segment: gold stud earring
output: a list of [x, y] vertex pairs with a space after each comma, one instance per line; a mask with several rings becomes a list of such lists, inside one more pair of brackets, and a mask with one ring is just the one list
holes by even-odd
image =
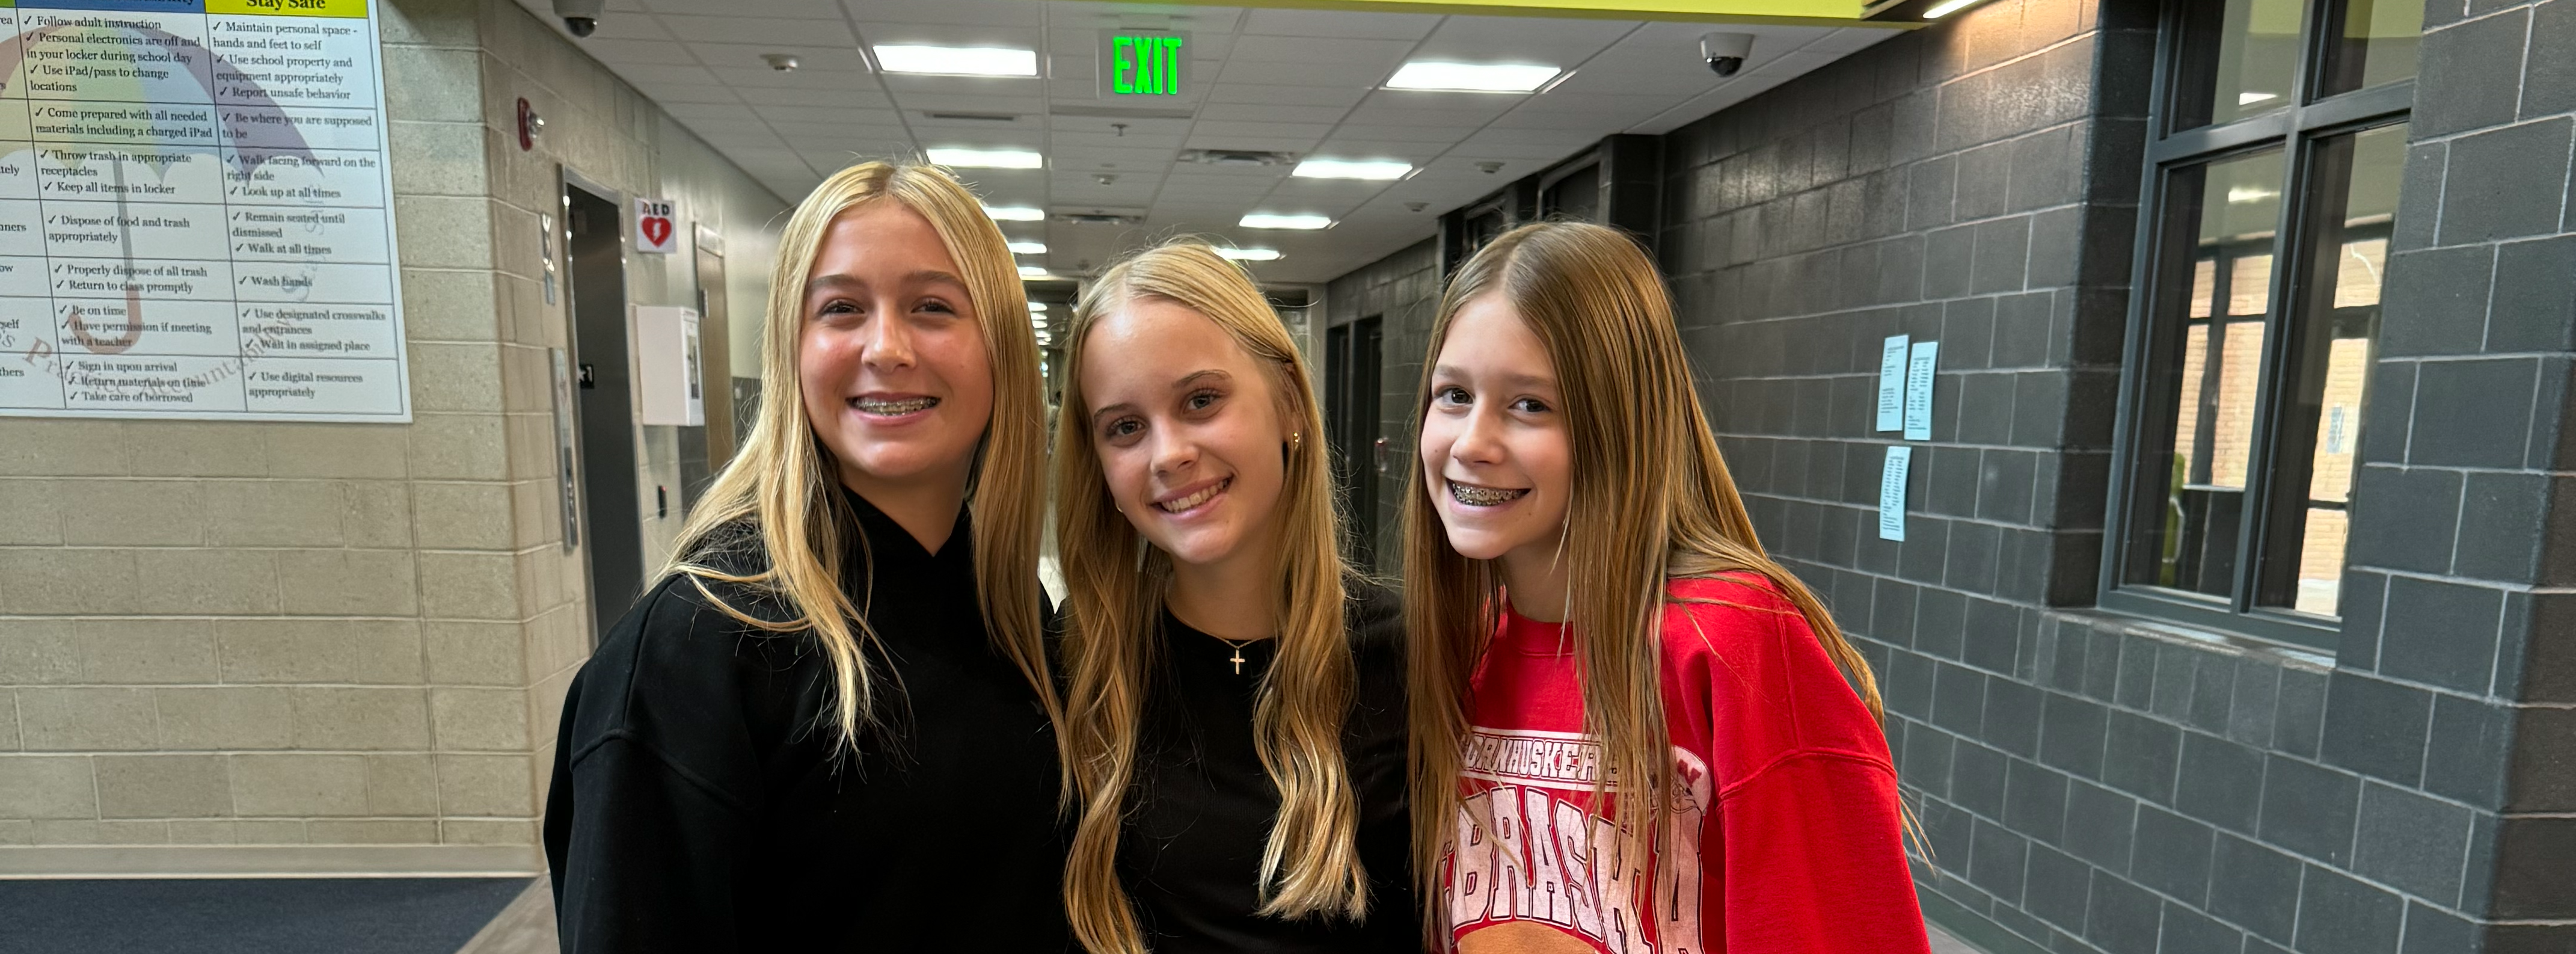
[[1291, 451], [1293, 453], [1302, 449], [1302, 432], [1292, 434], [1291, 443]]

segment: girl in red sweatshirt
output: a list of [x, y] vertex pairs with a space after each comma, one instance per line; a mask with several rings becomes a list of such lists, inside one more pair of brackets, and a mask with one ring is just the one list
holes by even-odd
[[1873, 676], [1813, 593], [1764, 553], [1701, 412], [1667, 294], [1649, 259], [1623, 233], [1585, 223], [1544, 223], [1511, 230], [1474, 255], [1452, 280], [1433, 328], [1421, 403], [1419, 460], [1404, 518], [1417, 852], [1434, 943], [1467, 954], [1662, 952], [1673, 954], [1922, 954], [1929, 948], [1903, 850], [1904, 819]]

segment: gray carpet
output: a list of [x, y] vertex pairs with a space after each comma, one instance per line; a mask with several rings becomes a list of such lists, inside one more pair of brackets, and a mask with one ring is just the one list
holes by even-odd
[[0, 954], [55, 954], [59, 952], [147, 954], [453, 954], [529, 885], [529, 879], [442, 878], [428, 879], [0, 880]]

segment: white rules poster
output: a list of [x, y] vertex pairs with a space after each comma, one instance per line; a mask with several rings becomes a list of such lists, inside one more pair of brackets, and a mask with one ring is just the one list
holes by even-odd
[[0, 0], [0, 415], [387, 422], [410, 419], [376, 23], [369, 0]]

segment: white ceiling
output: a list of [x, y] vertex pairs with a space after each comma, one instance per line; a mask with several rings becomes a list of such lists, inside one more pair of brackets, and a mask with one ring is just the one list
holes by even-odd
[[[959, 170], [991, 204], [1143, 214], [1142, 226], [1003, 222], [1012, 239], [1045, 241], [1051, 252], [1021, 260], [1066, 274], [1095, 269], [1126, 250], [1183, 233], [1283, 251], [1283, 259], [1251, 266], [1264, 282], [1324, 282], [1432, 234], [1437, 216], [1619, 132], [1664, 133], [1894, 34], [1884, 29], [1465, 16], [1028, 0], [610, 0], [593, 37], [574, 41], [779, 195], [792, 201], [855, 157], [917, 156], [930, 147], [1017, 147], [1044, 153], [1044, 170]], [[1140, 106], [1100, 97], [1095, 76], [1100, 29], [1168, 28], [1188, 32], [1192, 75], [1185, 93]], [[1555, 64], [1574, 73], [1540, 95], [1449, 93], [1379, 89], [1401, 63], [1417, 59]], [[1041, 51], [1039, 79], [876, 74], [861, 48], [906, 43], [1019, 47]], [[1408, 160], [1419, 171], [1396, 183], [1289, 178], [1287, 167], [1226, 168], [1175, 161], [1184, 148], [1275, 150], [1323, 158]], [[1697, 37], [1716, 30], [1756, 34], [1752, 55], [1739, 75], [1720, 80], [1697, 57]], [[1241, 229], [1236, 220], [1251, 211], [1328, 214], [1339, 224], [1320, 233]], [[801, 68], [777, 73], [762, 61], [767, 52], [797, 55]], [[928, 112], [1010, 114], [1012, 121], [933, 119]], [[1118, 110], [1172, 110], [1172, 118], [1097, 115]], [[519, 1], [560, 31], [546, 0]]]

